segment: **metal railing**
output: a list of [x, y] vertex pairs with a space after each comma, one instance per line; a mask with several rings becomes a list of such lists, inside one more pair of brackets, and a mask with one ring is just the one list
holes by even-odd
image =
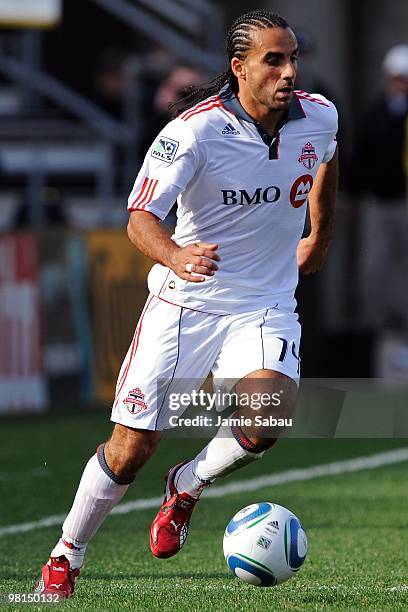
[[129, 128], [109, 115], [83, 96], [40, 69], [34, 69], [28, 66], [20, 60], [1, 54], [0, 59], [0, 72], [15, 82], [27, 87], [54, 101], [58, 106], [67, 110], [80, 119], [87, 123], [101, 136], [111, 141], [120, 143], [128, 140], [131, 136]]
[[[161, 45], [169, 47], [181, 60], [187, 61], [197, 67], [212, 72], [220, 70], [224, 62], [223, 58], [220, 53], [222, 37], [222, 20], [219, 11], [215, 5], [205, 0], [198, 2], [191, 2], [187, 10], [187, 2], [178, 2], [171, 0], [140, 0], [136, 3], [132, 3], [127, 0], [89, 0], [95, 4], [108, 11], [134, 30], [143, 33], [152, 40]], [[140, 5], [148, 5], [164, 18], [170, 19], [177, 24], [177, 28], [197, 35], [201, 29], [203, 34], [208, 36], [207, 47], [204, 48], [162, 21], [158, 16], [150, 13]], [[170, 16], [172, 9], [174, 13]], [[205, 28], [201, 27], [205, 24]]]
[[[49, 98], [59, 107], [68, 111], [79, 120], [91, 127], [101, 146], [101, 155], [91, 155], [91, 162], [87, 166], [97, 179], [97, 196], [100, 203], [102, 223], [109, 223], [109, 208], [114, 190], [114, 174], [113, 170], [115, 146], [124, 150], [124, 182], [128, 190], [130, 177], [134, 176], [139, 162], [137, 155], [137, 141], [140, 135], [141, 117], [140, 81], [143, 75], [143, 61], [133, 61], [132, 76], [133, 84], [129, 93], [132, 108], [125, 112], [122, 122], [116, 119], [81, 94], [49, 74], [42, 68], [41, 53], [41, 31], [23, 31], [18, 36], [18, 44], [0, 50], [0, 72], [11, 81], [25, 88], [25, 107], [39, 110], [42, 98]], [[162, 46], [168, 47], [175, 56], [198, 68], [213, 73], [220, 70], [224, 61], [221, 54], [222, 22], [218, 8], [206, 0], [146, 0], [90, 0], [124, 23], [128, 27]], [[52, 142], [44, 137], [44, 142], [35, 145], [22, 143], [13, 147], [11, 143], [3, 143], [0, 148], [0, 168], [6, 174], [14, 175], [17, 171], [9, 160], [25, 160], [18, 164], [19, 172], [27, 176], [27, 195], [30, 206], [32, 225], [41, 225], [43, 219], [42, 204], [42, 193], [46, 177], [54, 172], [55, 165], [52, 161], [52, 151], [61, 146], [61, 142]], [[81, 172], [81, 165], [68, 163], [65, 174]], [[90, 142], [84, 142], [83, 152], [89, 151]], [[71, 144], [65, 154], [72, 160]], [[24, 157], [24, 147], [28, 149]]]

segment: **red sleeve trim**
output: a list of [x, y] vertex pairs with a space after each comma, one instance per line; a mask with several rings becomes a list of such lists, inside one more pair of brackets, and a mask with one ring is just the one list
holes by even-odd
[[329, 104], [321, 100], [314, 97], [310, 94], [307, 92], [302, 91], [304, 90], [295, 90], [295, 92], [294, 92], [298, 99], [304, 99], [327, 107], [331, 106]]
[[213, 100], [207, 101], [196, 107], [182, 117], [185, 122], [193, 116], [201, 113], [206, 112], [216, 107], [221, 107], [222, 105], [220, 98], [217, 95], [217, 98]]
[[186, 109], [183, 113], [180, 114], [179, 118], [184, 120], [189, 114], [194, 112], [198, 109], [211, 103], [216, 101], [220, 97], [217, 95], [209, 98], [202, 102], [195, 105], [190, 108]]
[[154, 179], [150, 179], [149, 177], [145, 177], [144, 181], [140, 190], [135, 200], [134, 200], [128, 210], [144, 210], [148, 204], [149, 205], [153, 198], [157, 185], [159, 181]]

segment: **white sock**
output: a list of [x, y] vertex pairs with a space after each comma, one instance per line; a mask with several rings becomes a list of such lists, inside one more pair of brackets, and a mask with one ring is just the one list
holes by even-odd
[[[70, 564], [70, 569], [79, 569], [82, 567], [86, 550], [86, 545], [82, 545], [82, 547], [78, 547], [72, 548], [66, 545], [67, 540], [63, 540], [61, 537], [58, 542], [54, 548], [51, 553], [51, 557], [59, 557], [63, 554], [67, 558]], [[72, 545], [74, 543], [68, 543]]]
[[[118, 503], [127, 491], [129, 484], [119, 484], [111, 479], [116, 476], [110, 471], [104, 459], [103, 448], [99, 447], [98, 454], [91, 457], [84, 471], [71, 509], [63, 524], [63, 535], [52, 552], [51, 556], [65, 555], [69, 561], [72, 569], [81, 567], [83, 563], [86, 547], [89, 542], [113, 507]], [[65, 545], [63, 541], [67, 542], [70, 546]], [[104, 470], [101, 466], [100, 460], [104, 466]]]
[[175, 479], [175, 484], [178, 491], [187, 493], [193, 497], [198, 498], [205, 487], [210, 485], [218, 477], [222, 477], [249, 463], [262, 457], [264, 452], [256, 453], [246, 450], [237, 440], [232, 433], [230, 427], [221, 427], [214, 438], [210, 442], [195, 458], [180, 469], [177, 473]]

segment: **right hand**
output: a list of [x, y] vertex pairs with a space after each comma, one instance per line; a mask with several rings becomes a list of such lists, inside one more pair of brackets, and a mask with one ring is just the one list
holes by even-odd
[[[203, 282], [206, 276], [212, 276], [219, 269], [215, 262], [221, 260], [216, 251], [219, 245], [201, 242], [197, 242], [178, 249], [172, 254], [169, 267], [173, 270], [178, 277], [184, 280], [192, 282]], [[186, 271], [186, 264], [193, 264], [192, 269], [193, 274]]]

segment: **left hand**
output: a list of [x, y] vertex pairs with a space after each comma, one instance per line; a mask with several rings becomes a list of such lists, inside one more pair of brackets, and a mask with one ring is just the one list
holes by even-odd
[[323, 267], [325, 261], [328, 248], [326, 241], [315, 239], [309, 236], [300, 240], [297, 250], [297, 256], [299, 271], [300, 273], [305, 275], [317, 272]]

